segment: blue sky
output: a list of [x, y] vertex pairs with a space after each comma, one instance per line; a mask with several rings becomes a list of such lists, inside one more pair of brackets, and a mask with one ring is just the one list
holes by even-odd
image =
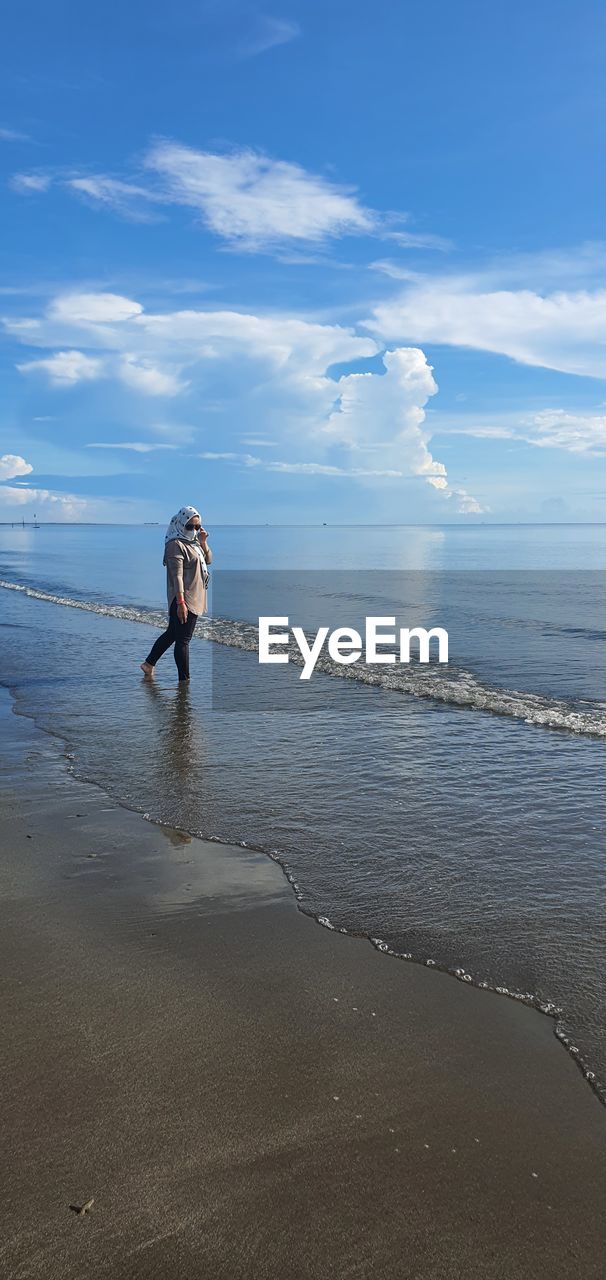
[[207, 522], [454, 522], [606, 519], [606, 241], [603, 228], [606, 11], [602, 3], [433, 1], [366, 6], [355, 0], [277, 4], [112, 2], [94, 8], [23, 0], [3, 15], [0, 134], [3, 198], [0, 299], [3, 406], [0, 418], [0, 518], [165, 521], [182, 503], [195, 503]]

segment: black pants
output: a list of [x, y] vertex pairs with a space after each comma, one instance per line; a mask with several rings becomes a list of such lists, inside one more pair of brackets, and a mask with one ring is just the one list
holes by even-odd
[[154, 667], [159, 659], [174, 643], [174, 656], [177, 667], [179, 680], [187, 680], [189, 676], [189, 643], [197, 622], [197, 615], [188, 610], [186, 623], [179, 622], [177, 611], [177, 602], [174, 598], [170, 606], [168, 627], [156, 640], [150, 652], [145, 661]]

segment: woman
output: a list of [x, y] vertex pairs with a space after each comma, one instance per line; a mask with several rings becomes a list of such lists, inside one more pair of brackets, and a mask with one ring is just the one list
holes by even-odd
[[167, 593], [169, 609], [169, 623], [167, 629], [157, 638], [141, 668], [147, 678], [152, 678], [157, 661], [172, 644], [180, 682], [189, 680], [189, 643], [199, 615], [206, 612], [206, 598], [209, 576], [207, 567], [212, 561], [212, 553], [207, 540], [207, 531], [202, 527], [200, 515], [193, 506], [185, 506], [171, 520], [165, 538], [165, 549], [163, 562], [167, 570]]

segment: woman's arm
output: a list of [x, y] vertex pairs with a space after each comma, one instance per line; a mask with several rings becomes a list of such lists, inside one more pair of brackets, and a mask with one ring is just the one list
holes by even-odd
[[178, 604], [184, 600], [184, 582], [183, 577], [184, 555], [177, 541], [174, 540], [168, 544], [166, 551], [165, 559], [173, 580], [175, 587], [175, 592]]

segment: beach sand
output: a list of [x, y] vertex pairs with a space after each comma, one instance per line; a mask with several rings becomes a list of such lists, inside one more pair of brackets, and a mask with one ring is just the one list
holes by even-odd
[[[0, 1270], [5, 1277], [80, 1280], [84, 1277], [141, 1278], [342, 1277], [477, 1278], [603, 1277], [605, 1244], [606, 1112], [554, 1035], [551, 1020], [508, 999], [471, 988], [446, 975], [378, 953], [367, 941], [332, 932], [302, 914], [280, 869], [265, 856], [184, 837], [151, 824], [68, 773], [59, 743], [13, 712], [6, 693], [1, 700], [2, 852], [1, 939], [1, 1119], [4, 1155], [0, 1191]], [[73, 1210], [93, 1196], [95, 1205], [82, 1217]]]

